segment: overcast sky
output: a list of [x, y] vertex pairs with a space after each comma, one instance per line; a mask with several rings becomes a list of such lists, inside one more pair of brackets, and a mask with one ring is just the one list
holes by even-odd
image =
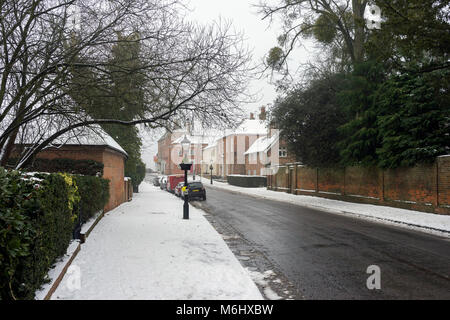
[[[277, 38], [281, 31], [281, 26], [274, 20], [270, 26], [269, 21], [261, 20], [261, 15], [257, 14], [257, 10], [253, 5], [258, 3], [259, 0], [189, 0], [188, 5], [193, 11], [187, 14], [192, 20], [197, 21], [202, 24], [208, 24], [219, 19], [230, 21], [236, 30], [244, 34], [248, 47], [253, 53], [254, 64], [260, 64], [264, 57], [271, 48], [277, 45]], [[250, 82], [250, 92], [257, 93], [258, 101], [241, 107], [249, 113], [258, 110], [259, 107], [273, 102], [276, 97], [275, 86], [269, 83], [269, 79], [261, 79]], [[157, 152], [157, 141], [161, 132], [147, 137], [144, 137], [142, 155], [143, 160], [148, 167], [154, 168], [153, 161], [153, 157]], [[299, 61], [306, 62], [311, 54], [304, 50], [297, 50], [290, 64], [290, 69], [296, 68]]]

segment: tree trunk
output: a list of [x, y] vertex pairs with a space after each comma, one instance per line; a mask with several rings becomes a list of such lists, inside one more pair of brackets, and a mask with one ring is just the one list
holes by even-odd
[[365, 37], [364, 30], [365, 22], [364, 17], [364, 13], [367, 1], [359, 0], [352, 0], [353, 17], [355, 28], [354, 32], [355, 32], [353, 44], [354, 54], [354, 63], [361, 63], [364, 59], [364, 45]]
[[6, 141], [4, 146], [2, 148], [2, 152], [0, 160], [0, 166], [5, 167], [11, 155], [14, 145], [19, 129], [20, 128], [17, 128], [9, 135]]

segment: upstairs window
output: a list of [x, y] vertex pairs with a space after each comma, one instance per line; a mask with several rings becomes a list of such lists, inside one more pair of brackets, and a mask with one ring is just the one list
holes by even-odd
[[283, 158], [287, 157], [287, 148], [285, 147], [280, 147], [279, 150], [279, 157], [282, 158]]

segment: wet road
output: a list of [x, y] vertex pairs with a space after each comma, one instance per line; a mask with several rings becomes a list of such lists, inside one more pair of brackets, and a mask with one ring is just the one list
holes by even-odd
[[[450, 299], [450, 239], [405, 229], [315, 210], [285, 203], [257, 198], [213, 188], [207, 186], [207, 201], [202, 203], [202, 207], [217, 218], [233, 226], [241, 235], [257, 246], [294, 285], [306, 299]], [[368, 277], [367, 268], [372, 265], [380, 266], [381, 273], [381, 290], [368, 290], [366, 284]]]

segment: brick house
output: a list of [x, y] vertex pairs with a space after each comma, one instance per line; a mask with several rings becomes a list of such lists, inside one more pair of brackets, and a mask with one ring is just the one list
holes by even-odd
[[269, 128], [267, 136], [264, 136], [257, 139], [244, 154], [245, 156], [245, 167], [246, 175], [260, 175], [265, 176], [271, 174], [270, 168], [276, 167], [280, 165], [284, 165], [290, 163], [295, 163], [296, 159], [294, 155], [288, 153], [286, 142], [278, 137], [280, 137], [279, 130], [273, 128]]
[[191, 130], [191, 126], [188, 125], [186, 129], [178, 129], [171, 132], [167, 131], [158, 141], [158, 152], [156, 156], [157, 161], [156, 166], [157, 171], [163, 174], [169, 175], [176, 174], [183, 174], [184, 172], [178, 167], [183, 158], [181, 142], [185, 136], [189, 139], [191, 143], [188, 155], [189, 159], [193, 164], [190, 172], [193, 173], [200, 174], [203, 157], [203, 149], [208, 145], [208, 141], [211, 141], [210, 137], [202, 133]]
[[[157, 159], [156, 168], [157, 171], [163, 174], [171, 174], [178, 173], [178, 167], [173, 163], [173, 159], [172, 152], [173, 154], [172, 145], [173, 141], [184, 135], [184, 130], [177, 129], [172, 132], [168, 131], [158, 140], [158, 152], [156, 156]], [[179, 152], [176, 150], [175, 155]]]
[[190, 160], [194, 163], [191, 173], [200, 174], [200, 170], [204, 174], [211, 174], [209, 167], [213, 166], [213, 175], [225, 178], [229, 175], [235, 174], [246, 175], [266, 175], [264, 168], [272, 165], [263, 159], [268, 158], [274, 158], [272, 161], [273, 165], [290, 162], [296, 162], [293, 158], [288, 156], [285, 142], [278, 142], [278, 130], [267, 128], [265, 107], [261, 107], [257, 119], [252, 112], [249, 118], [244, 120], [236, 129], [225, 129], [221, 133], [215, 132], [208, 134], [192, 133], [189, 125], [185, 130], [181, 129], [166, 133], [158, 140], [157, 169], [162, 174], [176, 174], [183, 173], [177, 166], [183, 160], [180, 142], [186, 136], [191, 141]]
[[[129, 187], [125, 181], [124, 172], [125, 162], [128, 156], [124, 149], [110, 136], [101, 129], [97, 134], [93, 133], [75, 137], [58, 139], [52, 146], [45, 149], [38, 153], [36, 158], [47, 159], [54, 159], [93, 160], [104, 164], [104, 168], [102, 177], [109, 180], [110, 198], [104, 209], [105, 212], [111, 210], [129, 199], [130, 195], [128, 189]], [[58, 144], [58, 141], [64, 141], [64, 144]], [[19, 149], [19, 146], [14, 147]]]
[[246, 170], [245, 153], [248, 149], [258, 138], [266, 136], [267, 132], [265, 120], [255, 119], [251, 113], [250, 118], [245, 120], [242, 124], [238, 126], [236, 130], [226, 132], [224, 136], [218, 141], [217, 146], [218, 151], [217, 153], [216, 160], [219, 165], [218, 175], [225, 177], [232, 174], [239, 174], [246, 175]]

